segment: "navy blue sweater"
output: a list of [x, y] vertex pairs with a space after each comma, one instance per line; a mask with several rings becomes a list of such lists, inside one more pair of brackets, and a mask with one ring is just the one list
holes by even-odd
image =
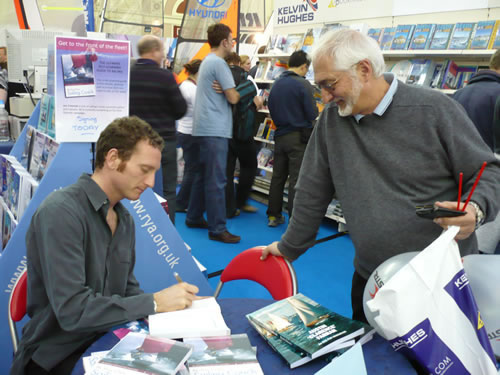
[[187, 104], [179, 89], [176, 81], [172, 73], [165, 69], [161, 69], [155, 61], [148, 59], [138, 59], [136, 64], [132, 67], [130, 75], [130, 115], [135, 115], [147, 122], [165, 139], [174, 139], [176, 133], [175, 120], [179, 119], [184, 116], [187, 110]]
[[483, 139], [493, 152], [494, 149], [494, 130], [493, 126], [494, 120], [494, 110], [497, 99], [500, 97], [500, 75], [494, 71], [490, 70], [482, 70], [473, 76], [466, 87], [457, 91], [453, 96], [465, 109], [468, 115], [475, 125]]
[[275, 137], [281, 136], [304, 127], [312, 127], [313, 122], [318, 115], [318, 110], [313, 95], [313, 89], [310, 83], [302, 77], [291, 71], [284, 71], [273, 85], [271, 89], [268, 101], [268, 107], [272, 118], [277, 128], [275, 132]]

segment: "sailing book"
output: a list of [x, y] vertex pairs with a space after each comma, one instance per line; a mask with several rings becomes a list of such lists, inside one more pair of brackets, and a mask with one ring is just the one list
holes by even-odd
[[373, 39], [380, 45], [380, 43], [383, 33], [384, 28], [370, 28], [367, 33], [367, 35]]
[[408, 49], [415, 27], [412, 23], [407, 25], [398, 25], [395, 32], [394, 37], [392, 41], [391, 48], [393, 50], [404, 50]]
[[189, 308], [182, 310], [149, 315], [149, 328], [151, 336], [160, 337], [164, 337], [173, 339], [177, 338], [194, 337], [224, 336], [230, 334], [230, 330], [227, 326], [223, 318], [219, 305], [213, 297], [195, 300]]
[[160, 375], [175, 375], [184, 364], [192, 352], [192, 347], [184, 343], [169, 339], [150, 336], [142, 333], [130, 332], [113, 347], [93, 368], [94, 373], [103, 374], [137, 374]]
[[409, 49], [415, 50], [422, 49], [428, 49], [434, 32], [436, 27], [436, 24], [418, 24], [415, 28], [414, 34], [411, 40]]
[[488, 46], [488, 49], [496, 49], [500, 48], [500, 20], [497, 20], [493, 29], [492, 35]]
[[471, 40], [470, 47], [472, 49], [486, 49], [490, 42], [495, 25], [496, 21], [492, 20], [487, 21], [482, 21], [478, 22], [473, 36]]
[[235, 335], [206, 338], [208, 337], [188, 338], [183, 340], [185, 344], [189, 345], [193, 348], [193, 352], [187, 361], [190, 375], [235, 375], [239, 374], [250, 375], [264, 375], [256, 356], [256, 348], [252, 347], [247, 335], [245, 334], [237, 334]]
[[453, 31], [449, 44], [448, 49], [467, 49], [469, 45], [472, 33], [473, 33], [476, 23], [457, 23]]
[[392, 27], [388, 28], [384, 28], [380, 43], [380, 46], [381, 50], [390, 50], [391, 48], [392, 42], [396, 31], [396, 27]]
[[307, 53], [309, 54], [313, 51], [312, 50], [314, 43], [318, 41], [320, 37], [322, 30], [323, 29], [319, 27], [317, 28], [312, 28], [308, 29], [305, 35], [304, 40], [302, 47], [302, 50]]
[[293, 34], [288, 34], [286, 37], [286, 41], [284, 46], [283, 51], [286, 54], [291, 54], [296, 51], [301, 49], [303, 44], [304, 38], [304, 33], [291, 33]]
[[452, 32], [454, 28], [454, 24], [440, 24], [437, 25], [433, 36], [430, 45], [429, 49], [447, 49], [450, 37]]
[[247, 315], [248, 319], [263, 328], [274, 333], [283, 340], [303, 351], [313, 359], [342, 347], [344, 343], [365, 333], [364, 324], [342, 316], [334, 312], [299, 293], [299, 294], [278, 301]]

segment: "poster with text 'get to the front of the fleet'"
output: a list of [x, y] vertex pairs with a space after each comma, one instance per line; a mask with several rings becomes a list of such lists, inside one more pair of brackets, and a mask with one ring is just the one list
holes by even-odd
[[60, 36], [55, 38], [55, 107], [56, 141], [61, 142], [95, 142], [98, 138], [101, 131], [112, 121], [118, 117], [128, 116], [129, 110], [129, 95], [130, 45], [129, 41], [101, 40], [95, 40], [84, 38]]

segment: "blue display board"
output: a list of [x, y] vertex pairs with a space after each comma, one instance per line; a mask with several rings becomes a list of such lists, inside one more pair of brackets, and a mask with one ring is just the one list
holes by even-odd
[[[184, 243], [151, 189], [147, 189], [138, 200], [132, 202], [124, 200], [124, 203], [134, 217], [136, 228], [136, 258], [135, 275], [145, 292], [154, 292], [170, 286], [176, 282], [173, 276], [175, 270], [183, 279], [198, 286], [200, 290], [200, 295], [212, 295], [213, 291], [205, 277], [200, 272], [186, 248]], [[0, 374], [8, 374], [13, 356], [12, 344], [7, 320], [8, 302], [12, 288], [20, 274], [26, 267], [26, 255], [25, 236], [32, 216], [45, 197], [54, 191], [76, 182], [82, 173], [92, 173], [92, 163], [93, 157], [90, 143], [61, 143], [55, 157], [46, 172], [40, 184], [0, 258], [0, 284], [1, 288], [0, 299], [1, 315], [0, 324]], [[19, 160], [23, 152], [27, 126], [26, 126], [10, 153]], [[27, 123], [37, 128], [39, 113], [39, 105], [38, 104]], [[29, 318], [25, 318], [18, 326], [19, 330]]]

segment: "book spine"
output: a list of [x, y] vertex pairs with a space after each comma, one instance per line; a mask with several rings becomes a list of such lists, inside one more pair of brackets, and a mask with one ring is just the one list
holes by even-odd
[[423, 49], [429, 49], [430, 45], [434, 35], [436, 28], [436, 24], [432, 24], [430, 29], [428, 37], [425, 44], [425, 48]]

